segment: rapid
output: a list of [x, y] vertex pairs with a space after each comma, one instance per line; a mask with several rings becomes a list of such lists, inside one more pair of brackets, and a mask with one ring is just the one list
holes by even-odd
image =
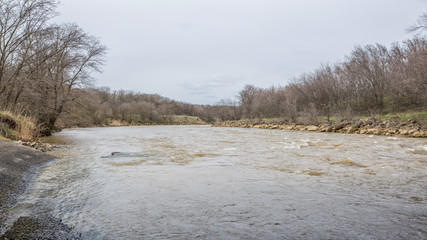
[[32, 187], [22, 199], [14, 212], [17, 216], [32, 211], [52, 214], [80, 232], [85, 239], [427, 239], [427, 139], [294, 131], [212, 127], [208, 126], [146, 126], [140, 127], [131, 127], [68, 129], [54, 135], [46, 140], [59, 146], [51, 153], [59, 158], [43, 168]]

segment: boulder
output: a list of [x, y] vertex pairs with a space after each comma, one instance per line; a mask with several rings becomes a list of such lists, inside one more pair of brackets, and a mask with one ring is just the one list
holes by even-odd
[[427, 132], [425, 131], [417, 131], [413, 133], [412, 136], [415, 137], [427, 137]]
[[388, 128], [387, 133], [391, 135], [395, 135], [397, 132], [397, 130], [395, 129], [389, 129]]
[[380, 135], [381, 135], [381, 130], [377, 128], [369, 128], [371, 129], [367, 129], [367, 134]]
[[408, 135], [409, 131], [410, 130], [404, 129], [400, 129], [399, 132], [400, 135]]
[[368, 129], [360, 129], [359, 133], [362, 134], [368, 134]]
[[292, 130], [293, 126], [291, 125], [283, 125], [282, 124], [281, 129], [286, 130]]
[[309, 131], [317, 131], [318, 129], [318, 127], [313, 125], [310, 125], [306, 127], [306, 130]]

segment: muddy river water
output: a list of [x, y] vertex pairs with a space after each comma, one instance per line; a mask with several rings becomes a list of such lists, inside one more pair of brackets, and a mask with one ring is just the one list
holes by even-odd
[[84, 239], [427, 239], [427, 139], [397, 138], [378, 136], [234, 128], [218, 128], [207, 126], [155, 126], [151, 127], [131, 127], [70, 129], [56, 134], [48, 140], [60, 145], [51, 153], [61, 158], [43, 168], [33, 187], [17, 209], [22, 215], [31, 208], [51, 213], [82, 233]]

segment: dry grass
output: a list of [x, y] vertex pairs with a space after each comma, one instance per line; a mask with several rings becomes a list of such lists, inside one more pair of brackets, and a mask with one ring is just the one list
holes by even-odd
[[38, 127], [34, 118], [23, 115], [15, 114], [9, 111], [0, 111], [0, 135], [6, 138], [17, 140], [30, 141], [36, 139], [39, 132]]

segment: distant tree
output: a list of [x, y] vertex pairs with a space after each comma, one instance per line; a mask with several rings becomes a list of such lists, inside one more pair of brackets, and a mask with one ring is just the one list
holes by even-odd
[[216, 110], [219, 116], [219, 118], [221, 121], [232, 120], [238, 120], [240, 117], [240, 115], [237, 102], [230, 99], [221, 99], [216, 105]]
[[418, 22], [414, 25], [410, 26], [407, 30], [407, 32], [411, 33], [414, 32], [427, 31], [427, 13], [425, 13], [421, 15], [417, 21]]
[[354, 92], [356, 100], [357, 98], [359, 100], [355, 102], [355, 107], [360, 109], [363, 112], [367, 112], [371, 114], [382, 113], [385, 106], [385, 98], [388, 92], [390, 86], [389, 82], [390, 78], [389, 59], [389, 54], [387, 48], [381, 45], [377, 44], [375, 45], [369, 45], [365, 47], [356, 47], [345, 63], [346, 71], [348, 71], [349, 81], [353, 81], [352, 85], [355, 86]]
[[254, 109], [255, 98], [258, 90], [259, 89], [252, 85], [246, 85], [243, 90], [240, 91], [238, 95], [239, 100], [241, 108], [242, 108], [242, 113], [244, 117], [252, 118], [255, 116]]
[[391, 61], [393, 66], [391, 79], [393, 80], [392, 86], [392, 103], [399, 111], [410, 108], [426, 108], [427, 106], [427, 39], [423, 38], [416, 38], [402, 42], [401, 46], [395, 44], [391, 50]]

